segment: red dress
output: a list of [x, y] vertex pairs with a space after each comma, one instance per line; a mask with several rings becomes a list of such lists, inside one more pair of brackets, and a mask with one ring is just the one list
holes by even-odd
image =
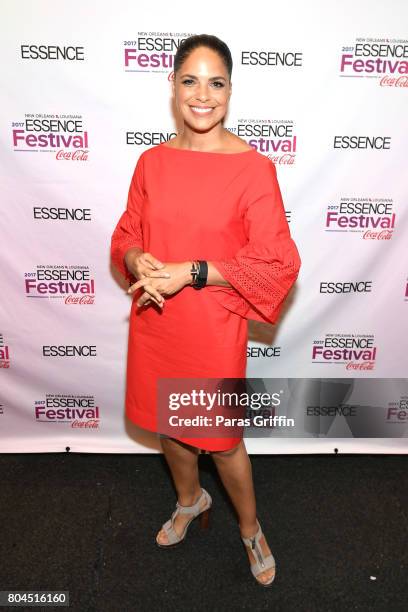
[[[129, 248], [137, 246], [164, 262], [181, 262], [201, 259], [211, 262], [233, 287], [210, 285], [198, 290], [188, 285], [174, 295], [165, 297], [163, 311], [156, 304], [139, 308], [135, 303], [142, 293], [141, 288], [134, 293], [130, 314], [127, 367], [126, 416], [141, 428], [157, 432], [157, 378], [223, 377], [246, 378], [247, 319], [273, 323], [277, 321], [283, 303], [298, 275], [301, 262], [297, 248], [290, 234], [274, 164], [271, 160], [254, 149], [238, 153], [227, 154], [177, 149], [162, 143], [144, 151], [138, 159], [130, 186], [127, 205], [112, 234], [111, 255], [114, 264], [130, 282], [137, 282], [124, 265], [124, 255]], [[204, 450], [227, 450], [237, 445], [242, 437], [174, 437]]]

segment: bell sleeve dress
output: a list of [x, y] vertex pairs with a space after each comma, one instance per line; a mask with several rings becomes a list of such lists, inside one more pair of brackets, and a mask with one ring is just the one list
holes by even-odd
[[[111, 240], [111, 258], [117, 269], [132, 283], [137, 281], [126, 268], [124, 257], [128, 249], [137, 246], [164, 262], [181, 262], [203, 259], [213, 264], [231, 287], [210, 285], [198, 290], [188, 285], [172, 296], [164, 296], [165, 304], [162, 310], [156, 305], [139, 307], [135, 304], [144, 290], [138, 289], [133, 296], [130, 312], [126, 384], [126, 414], [131, 421], [149, 431], [160, 432], [163, 421], [157, 391], [159, 378], [245, 378], [249, 319], [276, 324], [287, 295], [298, 277], [301, 261], [299, 253], [288, 226], [275, 166], [271, 160], [254, 149], [228, 154], [177, 149], [162, 143], [145, 150], [139, 157], [131, 181], [126, 208], [114, 229]], [[214, 432], [206, 436], [203, 429], [197, 428], [195, 436], [184, 436], [180, 427], [170, 436], [193, 446], [206, 450], [228, 450], [237, 445], [242, 437], [242, 432], [220, 437]], [[197, 414], [202, 414], [202, 408], [197, 408]]]

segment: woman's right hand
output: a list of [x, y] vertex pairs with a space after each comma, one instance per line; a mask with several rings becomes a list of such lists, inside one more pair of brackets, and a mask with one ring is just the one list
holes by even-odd
[[[161, 269], [165, 267], [165, 264], [148, 252], [143, 252], [143, 250], [138, 247], [133, 247], [126, 252], [124, 259], [129, 272], [134, 275], [138, 281], [148, 276], [156, 278], [169, 278], [172, 276], [167, 272], [162, 272]], [[156, 297], [152, 296], [149, 298], [159, 305], [162, 300], [158, 291]]]

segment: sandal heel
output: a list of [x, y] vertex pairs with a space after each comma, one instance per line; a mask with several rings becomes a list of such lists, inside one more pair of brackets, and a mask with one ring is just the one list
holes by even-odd
[[199, 516], [200, 528], [204, 530], [209, 528], [210, 508], [208, 508], [202, 512]]

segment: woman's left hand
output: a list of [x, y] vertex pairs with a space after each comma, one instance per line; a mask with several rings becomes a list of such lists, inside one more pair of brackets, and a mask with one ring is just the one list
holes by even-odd
[[160, 270], [162, 272], [168, 272], [171, 278], [158, 278], [146, 276], [135, 283], [129, 288], [128, 292], [132, 294], [136, 289], [143, 287], [144, 291], [136, 303], [139, 307], [147, 304], [151, 302], [152, 293], [155, 291], [163, 295], [172, 295], [180, 290], [185, 286], [191, 284], [192, 278], [190, 272], [192, 261], [177, 263], [165, 263], [165, 267]]

